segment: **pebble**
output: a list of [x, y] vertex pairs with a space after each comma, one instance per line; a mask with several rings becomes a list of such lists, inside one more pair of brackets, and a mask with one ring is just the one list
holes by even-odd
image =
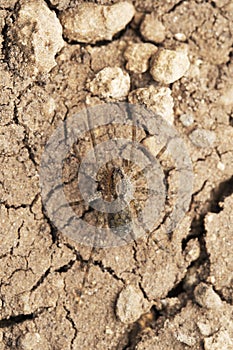
[[23, 350], [37, 349], [42, 347], [44, 350], [48, 350], [48, 348], [44, 341], [44, 339], [41, 339], [41, 337], [39, 333], [26, 333], [26, 334], [21, 336], [19, 339], [20, 349]]
[[152, 14], [147, 14], [142, 22], [140, 27], [140, 31], [145, 40], [151, 41], [157, 43], [162, 43], [165, 39], [166, 34], [164, 25], [156, 18], [156, 14], [154, 13], [150, 13]]
[[193, 115], [188, 113], [189, 114], [182, 114], [179, 118], [181, 122], [183, 125], [183, 126], [187, 127], [191, 126], [194, 122], [194, 120]]
[[128, 98], [130, 103], [134, 103], [145, 104], [147, 108], [151, 110], [157, 114], [161, 116], [171, 125], [173, 124], [174, 120], [174, 115], [173, 111], [174, 103], [173, 98], [171, 94], [171, 89], [167, 87], [156, 87], [152, 85], [146, 88], [140, 88], [133, 91], [129, 94]]
[[221, 308], [222, 304], [222, 302], [219, 296], [214, 292], [213, 287], [202, 282], [195, 288], [194, 292], [194, 296], [197, 303], [201, 306], [208, 309], [216, 309]]
[[201, 148], [212, 147], [216, 139], [216, 136], [215, 132], [203, 129], [199, 129], [199, 128], [195, 130], [189, 135], [189, 137], [191, 141], [196, 147]]
[[222, 94], [221, 95], [219, 99], [219, 103], [224, 106], [232, 106], [233, 104], [233, 85], [232, 85], [225, 87], [222, 90], [218, 91]]
[[200, 255], [200, 245], [198, 239], [193, 239], [188, 242], [184, 252], [186, 256], [185, 257], [186, 261], [190, 262], [194, 261], [198, 259]]
[[199, 329], [201, 334], [206, 337], [207, 336], [209, 336], [212, 332], [212, 328], [210, 323], [209, 320], [204, 321], [206, 322], [199, 321], [198, 320], [197, 325]]
[[128, 70], [138, 74], [146, 72], [149, 68], [149, 60], [153, 54], [155, 54], [158, 50], [156, 46], [152, 44], [148, 43], [137, 43], [129, 45], [124, 54], [124, 56], [127, 61], [126, 67]]
[[163, 146], [159, 141], [157, 137], [155, 136], [149, 136], [145, 138], [142, 143], [144, 147], [145, 146], [149, 151], [151, 155], [152, 153], [152, 155], [155, 159], [161, 150]]
[[55, 65], [56, 67], [55, 55], [61, 50], [65, 43], [62, 37], [62, 27], [55, 13], [49, 9], [43, 0], [32, 1], [23, 0], [19, 2], [19, 10], [17, 14], [16, 19], [10, 28], [10, 38], [12, 35], [13, 41], [10, 51], [10, 63], [14, 65], [15, 69], [21, 70], [20, 66], [22, 66], [24, 76], [26, 75], [35, 76], [38, 74], [47, 74]]
[[63, 27], [65, 37], [72, 41], [76, 41], [84, 43], [90, 43], [94, 44], [99, 41], [108, 40], [112, 40], [113, 36], [125, 28], [127, 24], [131, 21], [134, 16], [135, 12], [134, 6], [130, 3], [125, 1], [110, 5], [99, 5], [91, 3], [82, 3], [73, 8], [63, 11], [59, 17]]
[[152, 58], [151, 63], [151, 68], [150, 72], [154, 80], [165, 84], [169, 84], [174, 82], [182, 78], [189, 68], [190, 64], [188, 57], [187, 52], [183, 51], [177, 51], [164, 49], [160, 49]]
[[207, 338], [204, 338], [204, 349], [207, 350], [220, 350], [218, 349], [225, 350], [232, 350], [233, 348], [233, 341], [231, 336], [227, 331], [223, 329], [216, 333], [212, 336]]
[[183, 33], [176, 33], [174, 36], [176, 40], [181, 42], [185, 42], [187, 39], [186, 35]]
[[185, 332], [182, 332], [182, 330], [178, 330], [174, 335], [177, 340], [181, 343], [185, 344], [189, 347], [193, 349], [197, 341], [195, 336], [191, 336], [190, 334], [186, 334]]
[[225, 164], [221, 162], [218, 162], [217, 167], [220, 171], [224, 171], [225, 169]]
[[142, 314], [148, 311], [149, 309], [149, 305], [148, 301], [145, 300], [143, 294], [140, 289], [130, 285], [128, 285], [123, 289], [119, 295], [116, 306], [116, 313], [118, 317], [123, 323], [128, 324], [132, 323], [138, 320]]
[[90, 82], [88, 87], [92, 94], [104, 98], [108, 98], [121, 99], [127, 96], [130, 90], [130, 78], [127, 72], [124, 72], [121, 68], [117, 67], [107, 67], [98, 72], [94, 79]]

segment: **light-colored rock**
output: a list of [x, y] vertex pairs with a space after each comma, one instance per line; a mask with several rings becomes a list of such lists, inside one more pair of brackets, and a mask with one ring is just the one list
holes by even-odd
[[23, 76], [35, 76], [38, 74], [46, 74], [56, 65], [55, 56], [62, 48], [65, 44], [62, 38], [62, 27], [55, 13], [49, 9], [45, 2], [41, 0], [33, 1], [22, 0], [18, 2], [20, 6], [16, 18], [8, 32], [9, 40], [9, 64]]
[[214, 291], [212, 287], [204, 283], [200, 283], [195, 289], [194, 292], [194, 296], [197, 303], [201, 306], [208, 309], [216, 309], [221, 308], [222, 304], [222, 302], [219, 296]]
[[188, 345], [188, 346], [193, 348], [195, 346], [196, 342], [196, 337], [189, 335], [191, 334], [185, 334], [187, 333], [180, 331], [182, 330], [178, 330], [177, 334], [175, 334], [175, 338], [181, 343]]
[[220, 350], [218, 349], [225, 350], [232, 350], [233, 348], [233, 341], [228, 332], [224, 330], [222, 330], [212, 336], [204, 339], [204, 349], [207, 350]]
[[220, 90], [220, 95], [221, 93], [219, 101], [221, 105], [226, 106], [232, 106], [233, 104], [233, 85], [231, 85], [224, 88], [225, 89]]
[[134, 7], [131, 3], [124, 1], [110, 6], [108, 5], [99, 5], [91, 3], [82, 3], [73, 8], [63, 11], [59, 17], [63, 26], [64, 36], [70, 40], [86, 43], [94, 43], [105, 40], [111, 40], [115, 34], [124, 29], [127, 24], [131, 21], [135, 13]]
[[163, 146], [164, 145], [160, 143], [162, 142], [159, 142], [158, 138], [154, 136], [149, 136], [144, 139], [142, 143], [149, 151], [152, 155], [156, 158], [156, 157], [159, 153], [161, 150]]
[[155, 54], [158, 49], [155, 45], [148, 43], [134, 43], [129, 46], [126, 50], [124, 54], [124, 56], [127, 61], [126, 68], [131, 71], [135, 73], [143, 73], [147, 71], [149, 67], [149, 60], [153, 54]]
[[25, 335], [21, 336], [19, 340], [20, 348], [23, 350], [29, 350], [39, 348], [43, 348], [44, 350], [48, 350], [48, 345], [43, 336], [42, 338], [39, 333], [26, 333]]
[[200, 245], [198, 241], [198, 239], [193, 239], [189, 241], [186, 247], [184, 252], [186, 255], [186, 261], [189, 261], [190, 263], [198, 259], [200, 255]]
[[185, 42], [187, 39], [186, 35], [183, 33], [176, 33], [174, 36], [176, 40], [181, 42]]
[[188, 113], [189, 114], [182, 114], [179, 119], [180, 119], [180, 120], [183, 125], [183, 126], [187, 127], [191, 126], [194, 122], [194, 119], [192, 114]]
[[106, 67], [97, 73], [96, 77], [90, 82], [88, 87], [92, 94], [104, 98], [112, 98], [119, 99], [123, 98], [128, 95], [130, 88], [130, 78], [128, 74], [118, 67]]
[[140, 289], [130, 285], [127, 286], [127, 287], [123, 289], [119, 295], [116, 306], [116, 313], [118, 317], [123, 323], [128, 324], [132, 323], [138, 320], [142, 314], [148, 311], [150, 306], [149, 307], [149, 302], [145, 299], [141, 290]]
[[147, 88], [140, 88], [133, 91], [129, 94], [128, 98], [130, 103], [134, 103], [145, 104], [147, 108], [158, 114], [164, 118], [169, 124], [173, 124], [174, 118], [173, 110], [174, 104], [173, 98], [171, 94], [171, 89], [164, 87], [156, 87], [152, 85]]
[[201, 148], [212, 147], [216, 139], [216, 137], [215, 132], [203, 129], [195, 129], [189, 136], [190, 139], [193, 144], [199, 148]]
[[189, 68], [190, 64], [188, 57], [187, 52], [183, 51], [176, 51], [172, 50], [162, 49], [157, 52], [152, 58], [151, 63], [151, 68], [150, 72], [154, 80], [165, 84], [169, 84], [174, 82], [180, 79], [186, 73]]
[[206, 337], [206, 336], [210, 336], [212, 332], [211, 324], [210, 324], [209, 320], [204, 321], [206, 322], [199, 321], [198, 320], [197, 325], [202, 335]]
[[164, 25], [156, 18], [156, 14], [154, 13], [150, 13], [152, 14], [147, 14], [142, 22], [140, 27], [140, 31], [145, 40], [151, 41], [156, 43], [160, 43], [164, 41], [166, 34]]

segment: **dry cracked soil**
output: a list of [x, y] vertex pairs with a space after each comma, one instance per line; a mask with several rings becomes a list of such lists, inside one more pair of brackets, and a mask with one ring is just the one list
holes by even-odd
[[[233, 350], [233, 256], [232, 252], [233, 232], [233, 2], [229, 0], [134, 0], [130, 2], [114, 0], [0, 0], [0, 261], [0, 350], [85, 350], [89, 349], [114, 350], [218, 350]], [[158, 201], [154, 196], [149, 209], [146, 205], [149, 196], [155, 195], [147, 190], [147, 180], [136, 161], [114, 159], [99, 168], [96, 181], [105, 203], [109, 203], [119, 197], [119, 182], [129, 197], [134, 193], [135, 198], [127, 202], [129, 206], [118, 214], [93, 210], [83, 199], [78, 187], [78, 169], [87, 152], [107, 141], [115, 138], [126, 138], [136, 141], [154, 155], [163, 177], [161, 186], [165, 184], [165, 203], [161, 215], [153, 229], [138, 237], [136, 233], [126, 239], [126, 229], [118, 230], [123, 221], [129, 227], [137, 216], [142, 227], [148, 221], [142, 215], [157, 211]], [[68, 220], [63, 216], [65, 204], [61, 204], [55, 187], [43, 201], [40, 180], [41, 161], [46, 144], [57, 127], [93, 107], [93, 113], [87, 114], [88, 123], [98, 120], [100, 107], [110, 106], [115, 124], [99, 126], [85, 132], [70, 148], [62, 167], [63, 191], [74, 216]], [[119, 118], [130, 119], [126, 103], [149, 108], [149, 122], [159, 113], [168, 127], [157, 133], [127, 124], [118, 125]], [[65, 234], [76, 218], [96, 228], [113, 232], [105, 248], [81, 233]], [[192, 165], [192, 172], [186, 172], [180, 183], [176, 178], [186, 170], [172, 159], [176, 154], [183, 163], [186, 150]], [[170, 230], [166, 230], [172, 210], [181, 205], [182, 220]], [[168, 140], [161, 134], [165, 129], [177, 134], [185, 147], [172, 148], [173, 136]], [[182, 195], [175, 201], [181, 187], [189, 192], [192, 174], [193, 180], [188, 205]], [[50, 199], [59, 206], [53, 218], [48, 213], [46, 206]], [[45, 188], [52, 180], [48, 177], [44, 183]], [[115, 237], [117, 244], [111, 244], [111, 237]], [[54, 224], [54, 218], [64, 224]], [[134, 187], [129, 186], [130, 177]], [[175, 151], [169, 155], [169, 148]]]

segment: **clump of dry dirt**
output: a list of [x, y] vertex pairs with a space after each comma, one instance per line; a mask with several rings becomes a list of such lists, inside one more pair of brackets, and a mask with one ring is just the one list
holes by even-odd
[[[233, 198], [233, 79], [232, 49], [233, 45], [233, 3], [228, 0], [204, 1], [200, 0], [180, 1], [135, 0], [131, 2], [104, 0], [91, 1], [61, 0], [0, 0], [0, 163], [0, 350], [31, 350], [112, 349], [127, 350], [160, 349], [229, 350], [233, 348], [233, 298], [232, 216]], [[40, 178], [40, 164], [46, 143], [61, 121], [66, 121], [87, 108], [120, 101], [146, 106], [156, 113], [161, 113], [169, 128], [174, 128], [186, 146], [192, 162], [194, 178], [191, 203], [181, 223], [169, 235], [166, 226], [177, 189], [177, 171], [168, 154], [152, 134], [132, 128], [106, 126], [87, 133], [73, 146], [64, 163], [64, 192], [76, 216], [97, 226], [116, 228], [120, 220], [129, 222], [133, 213], [140, 213], [147, 194], [145, 190], [139, 191], [137, 206], [118, 217], [94, 212], [83, 202], [77, 189], [77, 170], [86, 152], [101, 142], [117, 137], [127, 137], [140, 143], [155, 155], [163, 170], [167, 194], [164, 211], [157, 226], [150, 233], [119, 247], [98, 248], [78, 243], [57, 229], [47, 214], [41, 197]], [[130, 163], [123, 163], [116, 172], [111, 164], [101, 169], [98, 179], [100, 188], [108, 200], [115, 198], [118, 189], [111, 180], [130, 173], [138, 186], [144, 189], [144, 180], [138, 168]]]

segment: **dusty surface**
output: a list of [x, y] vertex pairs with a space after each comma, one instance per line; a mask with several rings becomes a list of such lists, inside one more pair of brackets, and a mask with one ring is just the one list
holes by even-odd
[[[0, 350], [29, 349], [58, 350], [85, 349], [178, 349], [229, 350], [233, 348], [233, 259], [232, 255], [233, 197], [233, 62], [232, 57], [233, 35], [233, 3], [228, 0], [204, 1], [171, 1], [134, 0], [132, 5], [112, 5], [119, 1], [97, 0], [94, 5], [84, 1], [68, 0], [32, 1], [0, 0], [0, 131], [0, 345]], [[166, 234], [163, 219], [152, 233], [121, 247], [102, 249], [81, 245], [66, 236], [52, 224], [42, 205], [39, 182], [39, 166], [46, 142], [60, 121], [67, 120], [86, 106], [122, 101], [143, 104], [156, 112], [161, 108], [168, 123], [173, 124], [186, 144], [193, 164], [194, 178], [192, 201], [184, 219], [171, 235]], [[65, 192], [73, 206], [75, 213], [86, 220], [106, 223], [105, 217], [95, 218], [84, 205], [77, 204], [75, 168], [79, 160], [76, 147], [65, 163]], [[109, 129], [87, 136], [78, 145], [78, 155], [93, 145], [93, 135], [99, 143], [108, 136], [128, 134], [126, 129]], [[80, 11], [82, 16], [88, 6], [98, 15], [92, 26], [82, 18], [81, 22], [73, 21], [73, 16], [77, 12], [77, 4], [85, 2]], [[181, 69], [176, 60], [168, 68], [167, 61], [153, 74], [155, 66], [165, 51], [181, 58]], [[176, 174], [165, 154], [159, 159], [169, 182]], [[150, 150], [156, 149], [153, 137], [140, 133], [135, 137]], [[131, 10], [117, 21], [120, 6], [125, 6]], [[168, 214], [172, 199], [171, 195], [165, 210]], [[133, 44], [147, 45], [138, 51]], [[157, 32], [149, 33], [154, 22]], [[75, 32], [73, 25], [82, 26]], [[102, 190], [109, 194], [103, 182]], [[139, 170], [128, 165], [134, 173]]]

